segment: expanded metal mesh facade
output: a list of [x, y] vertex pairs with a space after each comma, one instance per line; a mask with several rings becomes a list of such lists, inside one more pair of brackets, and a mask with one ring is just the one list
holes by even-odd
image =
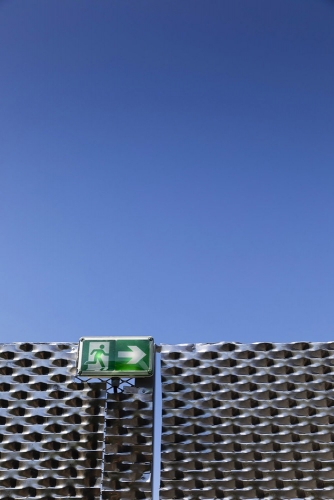
[[260, 343], [256, 344], [218, 343], [216, 344], [162, 345], [162, 394], [163, 398], [161, 500], [182, 498], [193, 500], [224, 498], [230, 500], [265, 498], [273, 500], [305, 498], [311, 500], [334, 499], [334, 374], [334, 343], [300, 343], [280, 344]]
[[105, 383], [85, 383], [75, 378], [76, 344], [39, 344], [22, 343], [0, 345], [0, 445], [0, 498], [8, 500], [22, 498], [50, 499], [74, 497], [89, 500], [99, 499], [104, 425], [104, 417]]
[[128, 387], [124, 384], [124, 392], [117, 394], [108, 394], [106, 417], [105, 456], [103, 482], [103, 500], [130, 500], [151, 498], [152, 442], [153, 406], [153, 378], [137, 379], [135, 387]]
[[152, 409], [153, 379], [137, 379], [134, 385], [123, 384], [120, 394], [112, 394], [110, 381], [82, 380], [76, 377], [77, 344], [31, 343], [0, 344], [0, 500], [13, 500], [27, 498], [49, 500], [66, 498], [122, 500], [151, 497], [152, 430], [153, 416]]

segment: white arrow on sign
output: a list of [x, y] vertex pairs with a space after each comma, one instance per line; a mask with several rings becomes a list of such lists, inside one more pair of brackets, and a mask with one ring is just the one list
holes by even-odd
[[119, 351], [118, 353], [118, 357], [121, 358], [130, 358], [130, 360], [126, 363], [129, 364], [137, 364], [145, 357], [146, 353], [141, 350], [138, 346], [132, 346], [128, 345], [129, 349], [133, 352], [125, 351]]

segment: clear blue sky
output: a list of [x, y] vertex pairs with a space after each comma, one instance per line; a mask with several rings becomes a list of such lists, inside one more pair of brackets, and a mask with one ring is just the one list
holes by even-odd
[[243, 342], [265, 341], [334, 340], [334, 3], [327, 0], [0, 0], [0, 305], [0, 341], [76, 341], [84, 335], [152, 335], [158, 343], [212, 342], [228, 340]]

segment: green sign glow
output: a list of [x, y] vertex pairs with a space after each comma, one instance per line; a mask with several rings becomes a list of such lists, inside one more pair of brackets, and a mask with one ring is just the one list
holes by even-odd
[[152, 337], [86, 337], [80, 339], [79, 345], [77, 370], [79, 375], [91, 377], [120, 377], [124, 376], [129, 377], [145, 377], [153, 375], [154, 355], [154, 341]]

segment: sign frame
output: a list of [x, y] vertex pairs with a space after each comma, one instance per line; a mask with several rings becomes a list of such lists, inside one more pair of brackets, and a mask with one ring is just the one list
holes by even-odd
[[[103, 378], [107, 379], [114, 378], [140, 378], [153, 376], [154, 372], [155, 345], [153, 337], [149, 336], [90, 336], [79, 338], [77, 361], [76, 368], [78, 376], [90, 378]], [[85, 342], [93, 342], [98, 344], [109, 341], [109, 349], [112, 344], [114, 346], [113, 357], [113, 361], [108, 360], [108, 369], [94, 370], [82, 369], [83, 364], [95, 364], [91, 361], [83, 362], [83, 358], [87, 357]], [[148, 342], [148, 349], [145, 353], [141, 348], [136, 345], [131, 345], [131, 341], [135, 344], [137, 341], [143, 348], [144, 342]], [[103, 365], [101, 353], [94, 356], [95, 362], [99, 361]], [[117, 346], [117, 342], [122, 345], [124, 350], [116, 350]], [[134, 363], [130, 363], [132, 359], [139, 360]], [[121, 365], [122, 369], [118, 369], [117, 365]], [[102, 351], [103, 355], [107, 356], [107, 354]], [[110, 370], [110, 362], [113, 366]], [[95, 349], [97, 352], [99, 349]]]

